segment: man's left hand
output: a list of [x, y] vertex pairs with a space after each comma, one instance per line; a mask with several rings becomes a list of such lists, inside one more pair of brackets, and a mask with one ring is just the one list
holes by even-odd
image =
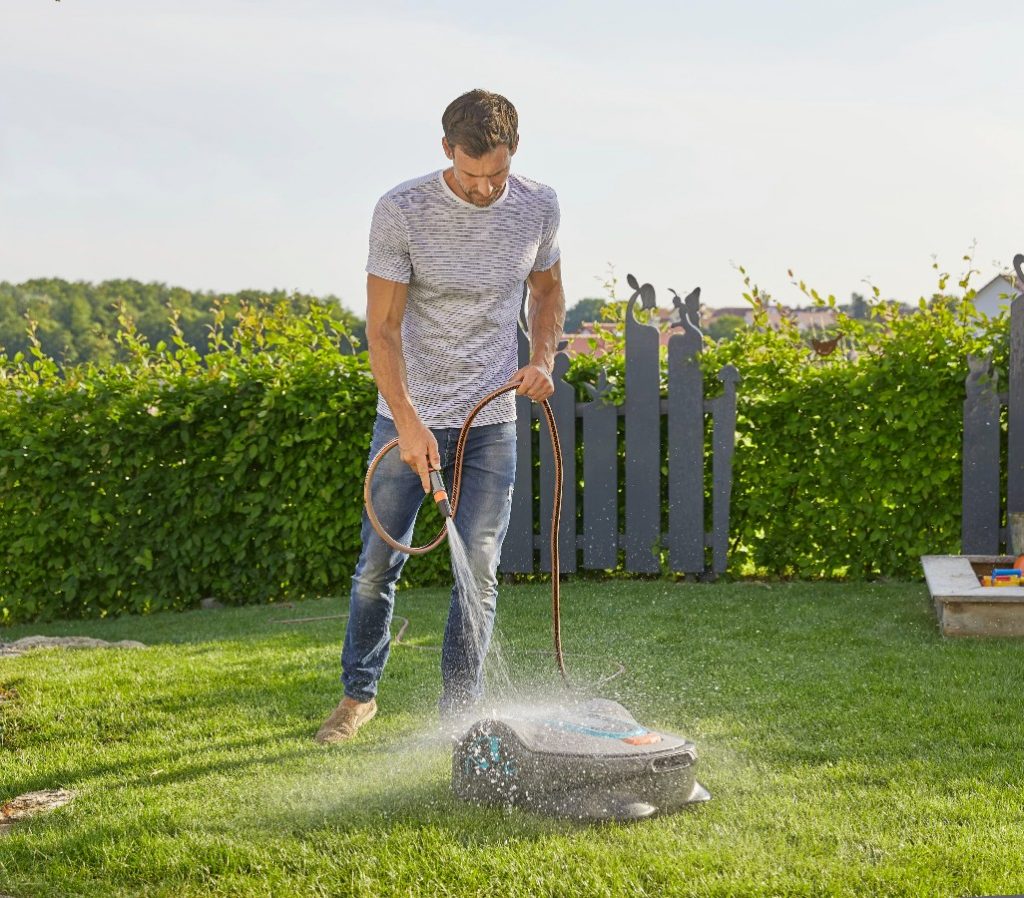
[[550, 373], [543, 367], [531, 364], [521, 368], [509, 379], [508, 384], [518, 384], [516, 395], [525, 396], [534, 401], [541, 402], [554, 394], [554, 384]]

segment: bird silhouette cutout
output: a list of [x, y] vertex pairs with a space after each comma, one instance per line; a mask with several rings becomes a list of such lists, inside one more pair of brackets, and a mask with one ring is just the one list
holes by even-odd
[[610, 385], [608, 382], [606, 369], [602, 368], [598, 373], [597, 384], [593, 385], [587, 382], [583, 382], [582, 386], [593, 402], [604, 402], [610, 391]]
[[701, 333], [699, 325], [700, 319], [699, 303], [701, 291], [701, 287], [697, 287], [683, 299], [673, 288], [668, 288], [673, 295], [673, 304], [678, 321], [672, 323], [672, 327], [685, 327], [689, 325], [691, 329]]

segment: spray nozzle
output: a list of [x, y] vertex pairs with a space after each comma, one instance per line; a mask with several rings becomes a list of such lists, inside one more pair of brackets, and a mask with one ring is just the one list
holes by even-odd
[[429, 481], [433, 497], [442, 515], [446, 518], [450, 518], [452, 515], [448, 496], [440, 470], [429, 470]]

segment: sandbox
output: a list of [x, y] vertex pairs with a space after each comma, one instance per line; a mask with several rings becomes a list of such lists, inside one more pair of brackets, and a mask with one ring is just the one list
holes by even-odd
[[991, 575], [993, 569], [1011, 566], [1015, 560], [1013, 556], [956, 555], [922, 555], [924, 572], [943, 636], [973, 636], [1024, 637], [1024, 586], [982, 586], [981, 576]]

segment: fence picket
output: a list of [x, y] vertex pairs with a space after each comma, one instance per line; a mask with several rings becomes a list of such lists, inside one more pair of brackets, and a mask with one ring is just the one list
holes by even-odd
[[711, 539], [712, 553], [712, 571], [717, 574], [723, 574], [727, 568], [729, 520], [732, 480], [732, 460], [734, 451], [736, 416], [736, 386], [740, 379], [739, 371], [733, 365], [725, 365], [717, 376], [724, 386], [723, 394], [714, 401], [713, 432], [712, 436], [713, 526]]
[[585, 569], [614, 569], [618, 560], [618, 411], [616, 406], [605, 401], [606, 383], [599, 382], [598, 386], [589, 388], [592, 401], [582, 405], [580, 411], [583, 442], [583, 515], [582, 564]]
[[[705, 420], [703, 378], [699, 360], [703, 342], [702, 334], [683, 305], [678, 305], [682, 333], [671, 336], [668, 342], [668, 384], [667, 421], [669, 541], [669, 563], [674, 571], [692, 573], [703, 572], [705, 567], [704, 490], [704, 460]], [[698, 311], [699, 288], [684, 301], [694, 306], [694, 314]]]
[[629, 571], [656, 574], [660, 569], [660, 562], [655, 550], [661, 541], [660, 444], [660, 372], [659, 357], [660, 335], [657, 327], [638, 322], [633, 313], [638, 299], [646, 309], [654, 309], [654, 290], [648, 283], [639, 288], [634, 278], [630, 277], [634, 292], [627, 304], [625, 331], [626, 342], [625, 377], [625, 564]]
[[[517, 463], [508, 531], [502, 547], [500, 567], [504, 573], [531, 573], [535, 570], [534, 553], [533, 446], [533, 435], [531, 423], [532, 402], [524, 397], [516, 397]], [[529, 343], [521, 321], [518, 333], [518, 359], [521, 367], [529, 360]]]

